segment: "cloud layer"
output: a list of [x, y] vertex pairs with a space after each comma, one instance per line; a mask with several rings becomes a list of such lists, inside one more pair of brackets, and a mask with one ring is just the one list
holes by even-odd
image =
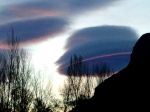
[[52, 38], [51, 36], [58, 33], [62, 31], [67, 23], [65, 20], [56, 18], [41, 18], [39, 19], [33, 19], [21, 21], [11, 23], [3, 25], [0, 26], [0, 41], [4, 43], [6, 41], [7, 37], [7, 35], [11, 33], [11, 29], [12, 27], [15, 31], [16, 35], [20, 37], [20, 42], [25, 42], [31, 40], [29, 41], [36, 40], [38, 41], [40, 38], [41, 40], [45, 37], [48, 36], [48, 38]]
[[[131, 52], [134, 45], [138, 38], [137, 34], [134, 31], [134, 30], [129, 27], [121, 26], [101, 26], [97, 27], [92, 27], [83, 29], [76, 32], [69, 38], [67, 44], [65, 48], [68, 51], [56, 62], [59, 66], [60, 64], [59, 70], [65, 66], [67, 66], [69, 63], [70, 57], [75, 54], [83, 56], [84, 59], [86, 59], [90, 58], [107, 54], [110, 54], [124, 52]], [[110, 62], [105, 60], [109, 60], [113, 57], [105, 57], [107, 58], [96, 59], [106, 62]], [[126, 59], [122, 56], [120, 55], [123, 59], [124, 61], [125, 59], [127, 63], [129, 59], [129, 55], [125, 55]], [[115, 56], [113, 59], [115, 60], [111, 61], [114, 64], [117, 59], [118, 58], [114, 58], [119, 56]], [[124, 66], [125, 65], [123, 61], [118, 62]], [[92, 60], [91, 61], [92, 63]]]
[[6, 22], [10, 21], [14, 21], [15, 20], [27, 18], [42, 17], [65, 17], [65, 18], [71, 15], [78, 14], [79, 14], [88, 10], [88, 11], [92, 9], [93, 8], [105, 8], [109, 6], [113, 3], [115, 3], [118, 1], [114, 0], [63, 0], [65, 1], [59, 0], [49, 0], [45, 1], [41, 0], [31, 0], [33, 1], [19, 2], [9, 3], [5, 5], [4, 6], [0, 11], [0, 21]]

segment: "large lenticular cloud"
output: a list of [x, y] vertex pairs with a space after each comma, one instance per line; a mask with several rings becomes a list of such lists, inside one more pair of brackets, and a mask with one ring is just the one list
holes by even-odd
[[[67, 51], [56, 63], [59, 65], [59, 71], [64, 73], [63, 68], [69, 64], [70, 58], [74, 54], [83, 56], [84, 59], [88, 61], [89, 58], [93, 58], [93, 60], [89, 60], [90, 63], [103, 62], [105, 62], [109, 64], [111, 68], [115, 71], [119, 70], [127, 64], [129, 60], [131, 50], [132, 52], [132, 47], [133, 47], [138, 38], [137, 34], [134, 31], [134, 30], [129, 27], [123, 26], [100, 26], [98, 27], [93, 27], [87, 28], [80, 30], [75, 33], [68, 39], [66, 47]], [[103, 56], [103, 57], [94, 59], [94, 57], [98, 57]], [[110, 56], [104, 56], [106, 55], [110, 55]], [[117, 54], [118, 52], [118, 55], [115, 55], [115, 54]], [[113, 56], [110, 54], [114, 54]]]
[[54, 18], [41, 18], [37, 19], [33, 19], [21, 21], [14, 22], [2, 25], [0, 25], [0, 42], [4, 44], [7, 39], [7, 35], [11, 33], [11, 30], [9, 29], [13, 28], [15, 31], [16, 35], [20, 37], [20, 43], [28, 41], [32, 44], [34, 44], [30, 42], [33, 40], [34, 40], [34, 42], [42, 40], [44, 40], [43, 38], [47, 37], [48, 38], [52, 38], [51, 36], [60, 32], [65, 29], [65, 25], [68, 23], [62, 19]]

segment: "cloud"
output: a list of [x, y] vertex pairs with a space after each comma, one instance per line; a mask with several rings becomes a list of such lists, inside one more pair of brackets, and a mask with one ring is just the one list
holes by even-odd
[[[76, 32], [69, 38], [65, 47], [66, 51], [67, 49], [66, 53], [62, 56], [60, 58], [56, 63], [61, 66], [58, 69], [60, 70], [65, 66], [69, 65], [70, 57], [75, 54], [78, 55], [80, 55], [85, 59], [91, 58], [103, 55], [118, 53], [123, 52], [131, 52], [134, 45], [138, 38], [138, 36], [132, 28], [124, 26], [100, 26], [96, 27], [91, 27], [80, 30]], [[98, 58], [95, 60], [100, 60], [106, 62], [110, 62], [105, 60], [110, 60], [110, 58], [114, 57], [113, 59], [115, 60], [111, 61], [114, 64], [116, 60], [118, 60], [119, 59], [115, 57], [121, 57], [125, 56], [124, 60], [126, 59], [126, 62], [128, 62], [129, 57], [129, 53], [128, 55], [123, 54], [121, 55], [109, 57]], [[119, 62], [121, 66], [121, 63], [124, 67], [125, 66], [124, 62], [122, 59], [122, 64], [120, 60]], [[93, 60], [89, 61], [92, 62]], [[112, 67], [112, 64], [111, 65]]]
[[2, 8], [0, 11], [0, 21], [6, 22], [19, 20], [22, 19], [26, 18], [49, 17], [63, 17], [65, 18], [71, 15], [78, 14], [79, 14], [82, 12], [88, 11], [94, 8], [105, 8], [111, 5], [112, 4], [118, 2], [115, 0], [62, 0], [49, 0], [45, 1], [41, 0], [31, 0], [33, 1], [21, 2], [9, 3], [9, 5], [5, 5], [5, 7], [0, 7]]
[[34, 40], [35, 41], [33, 42], [42, 40], [44, 39], [51, 38], [55, 35], [59, 33], [65, 29], [65, 26], [67, 23], [65, 20], [56, 18], [40, 18], [38, 19], [33, 19], [22, 21], [15, 22], [3, 25], [0, 26], [0, 41], [4, 43], [5, 43], [7, 39], [7, 35], [11, 33], [11, 28], [13, 27], [14, 30], [17, 36], [19, 37], [20, 41], [21, 42], [25, 42], [30, 41], [30, 42]]
[[115, 0], [91, 0], [93, 1], [89, 0], [63, 0], [65, 1], [59, 0], [52, 0], [46, 1], [38, 0], [34, 0], [31, 2], [25, 2], [27, 3], [17, 5], [16, 7], [19, 7], [23, 9], [27, 10], [31, 8], [39, 9], [48, 10], [57, 10], [67, 12], [65, 11], [70, 12], [80, 12], [82, 10], [90, 10], [92, 8], [99, 7], [101, 8], [106, 7], [115, 2], [117, 1]]

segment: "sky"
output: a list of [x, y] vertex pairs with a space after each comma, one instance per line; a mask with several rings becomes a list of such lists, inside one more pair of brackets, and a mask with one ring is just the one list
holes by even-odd
[[20, 39], [20, 46], [27, 49], [32, 55], [32, 62], [36, 70], [40, 70], [45, 69], [47, 77], [51, 76], [53, 80], [55, 86], [59, 85], [64, 81], [65, 75], [64, 67], [68, 65], [71, 56], [75, 54], [82, 56], [84, 60], [92, 63], [101, 62], [106, 62], [110, 67], [113, 71], [118, 71], [124, 68], [128, 63], [130, 59], [130, 54], [134, 45], [140, 36], [145, 33], [148, 33], [150, 28], [150, 12], [149, 14], [150, 9], [149, 4], [150, 4], [150, 0], [10, 0], [8, 1], [4, 0], [0, 0], [0, 49], [5, 49], [6, 45], [6, 41], [7, 35], [10, 33], [12, 26], [15, 32], [15, 33]]

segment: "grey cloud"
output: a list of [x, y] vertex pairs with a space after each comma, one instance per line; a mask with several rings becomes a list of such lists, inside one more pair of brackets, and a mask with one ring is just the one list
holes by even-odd
[[[49, 35], [56, 33], [58, 33], [58, 31], [63, 30], [65, 26], [68, 23], [65, 20], [56, 18], [40, 18], [38, 19], [32, 19], [23, 21], [13, 22], [8, 24], [2, 25], [0, 27], [0, 41], [5, 41], [7, 37], [7, 36], [10, 32], [10, 30], [12, 27], [15, 31], [17, 35], [18, 36], [20, 37], [20, 41], [25, 41], [35, 39], [39, 39], [37, 38]], [[50, 36], [49, 38], [51, 38]]]
[[[16, 18], [27, 17], [25, 18], [38, 17], [42, 16], [41, 13], [32, 13], [31, 9], [32, 10], [34, 9], [36, 10], [51, 11], [53, 12], [54, 10], [54, 13], [61, 13], [59, 14], [61, 15], [57, 14], [57, 16], [66, 18], [66, 16], [71, 15], [78, 14], [85, 11], [91, 10], [93, 8], [103, 8], [109, 6], [113, 3], [115, 3], [119, 0], [49, 0], [45, 1], [41, 0], [31, 0], [33, 1], [22, 2], [21, 4], [21, 2], [3, 7], [0, 12], [0, 20], [4, 22], [7, 22], [12, 20], [16, 20]], [[54, 16], [56, 17], [56, 15], [52, 15]], [[28, 13], [28, 14], [26, 13], [27, 11]], [[49, 15], [49, 16], [53, 16], [51, 15]]]
[[[90, 8], [97, 7], [104, 7], [109, 5], [114, 2], [116, 2], [116, 0], [63, 0], [65, 1], [59, 0], [52, 0], [50, 1], [49, 1], [47, 5], [45, 6], [47, 7], [43, 7], [41, 6], [43, 8], [53, 9], [57, 9], [66, 11], [75, 12], [80, 12], [82, 10], [90, 10]], [[40, 5], [41, 3], [44, 4], [44, 2], [39, 2]], [[37, 2], [37, 6], [39, 6], [38, 4]], [[34, 6], [33, 4], [32, 6]]]
[[[83, 29], [78, 31], [71, 36], [68, 40], [66, 47], [67, 51], [56, 63], [61, 66], [58, 68], [60, 69], [69, 64], [70, 57], [74, 54], [81, 55], [85, 59], [102, 55], [115, 53], [122, 52], [131, 52], [134, 45], [138, 38], [138, 36], [132, 28], [123, 26], [101, 26], [97, 27], [92, 27]], [[108, 58], [107, 59], [108, 61]]]
[[95, 7], [105, 7], [113, 3], [119, 1], [117, 0], [51, 0], [47, 1], [39, 0], [34, 0], [31, 2], [29, 2], [22, 4], [19, 5], [25, 9], [26, 8], [32, 8], [47, 9], [61, 10], [65, 11], [69, 11], [73, 12], [80, 11], [84, 9], [86, 10], [90, 10], [90, 8]]

